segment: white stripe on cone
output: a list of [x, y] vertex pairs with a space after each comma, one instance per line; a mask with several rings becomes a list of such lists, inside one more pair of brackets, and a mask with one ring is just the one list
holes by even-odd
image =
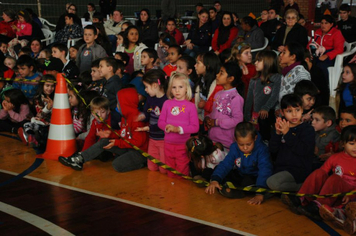
[[67, 125], [59, 125], [51, 124], [50, 127], [49, 132], [48, 139], [55, 140], [60, 140], [58, 141], [65, 140], [71, 140], [75, 139], [75, 136], [73, 124]]
[[68, 97], [68, 94], [62, 94], [56, 93], [54, 97], [54, 99], [53, 108], [58, 109], [70, 109]]

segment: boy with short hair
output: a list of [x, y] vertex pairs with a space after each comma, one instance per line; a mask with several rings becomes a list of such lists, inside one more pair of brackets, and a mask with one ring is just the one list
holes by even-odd
[[0, 41], [0, 50], [3, 54], [6, 58], [9, 54], [8, 51], [8, 44], [4, 42]]
[[303, 105], [302, 106], [303, 110], [303, 114], [302, 119], [305, 122], [310, 122], [311, 120], [311, 114], [313, 110], [312, 108], [314, 107], [316, 96], [318, 95], [319, 91], [317, 87], [316, 87], [314, 83], [308, 80], [302, 80], [297, 83], [294, 89], [294, 94], [298, 96], [302, 101]]
[[93, 61], [91, 65], [91, 71], [92, 83], [88, 86], [88, 90], [93, 90], [99, 92], [100, 95], [102, 95], [104, 91], [104, 85], [106, 82], [105, 78], [103, 78], [100, 74], [99, 67], [101, 59], [96, 59], [98, 60]]
[[76, 63], [81, 72], [91, 69], [91, 65], [92, 61], [93, 61], [100, 58], [106, 57], [106, 52], [104, 48], [100, 45], [95, 42], [95, 41], [98, 36], [96, 27], [92, 25], [89, 25], [84, 28], [84, 38], [85, 44], [80, 47], [77, 54]]
[[60, 43], [67, 44], [67, 41], [70, 39], [81, 38], [83, 35], [83, 30], [82, 26], [79, 25], [74, 22], [74, 18], [77, 17], [72, 13], [67, 13], [65, 16], [65, 24], [66, 24], [64, 28], [58, 31], [55, 35], [55, 42]]
[[351, 106], [347, 107], [342, 110], [341, 111], [339, 121], [339, 126], [341, 130], [346, 127], [352, 125], [356, 125], [356, 105]]
[[315, 144], [316, 142], [315, 150], [315, 154], [319, 160], [318, 162], [320, 165], [325, 161], [331, 156], [331, 152], [337, 151], [338, 147], [338, 143], [340, 138], [340, 133], [336, 129], [336, 114], [333, 108], [326, 106], [320, 106], [314, 110], [313, 117], [312, 125], [316, 133], [315, 138]]
[[90, 103], [90, 108], [93, 115], [95, 119], [94, 118], [92, 122], [88, 134], [85, 139], [84, 145], [82, 151], [84, 151], [91, 147], [93, 145], [99, 140], [100, 140], [101, 136], [104, 131], [111, 130], [101, 121], [103, 121], [108, 124], [112, 123], [111, 122], [111, 116], [110, 112], [109, 101], [107, 98], [103, 97], [99, 96], [101, 97], [95, 97]]
[[39, 85], [37, 81], [41, 80], [41, 74], [37, 73], [36, 72], [36, 65], [34, 60], [31, 56], [27, 55], [21, 55], [17, 61], [17, 66], [19, 75], [16, 79], [24, 79], [29, 80], [31, 81], [26, 81], [14, 82], [12, 86], [17, 89], [21, 89], [24, 94], [30, 101], [31, 102], [38, 89]]
[[130, 82], [131, 78], [129, 74], [125, 72], [125, 65], [123, 61], [116, 59], [116, 64], [117, 62], [118, 67], [117, 71], [114, 73], [120, 77], [122, 84], [122, 86], [126, 86]]
[[163, 70], [167, 75], [167, 76], [171, 76], [171, 73], [177, 70], [177, 64], [176, 64], [178, 60], [182, 55], [182, 48], [178, 45], [171, 45], [168, 50], [168, 54], [167, 59], [168, 57], [169, 64], [164, 67]]
[[158, 57], [157, 51], [151, 48], [147, 48], [143, 50], [141, 54], [141, 63], [144, 68], [143, 67], [143, 72], [145, 73], [151, 69], [158, 69], [156, 68], [155, 68], [154, 64], [156, 61]]
[[65, 77], [69, 79], [74, 79], [78, 77], [80, 73], [79, 70], [79, 69], [73, 61], [65, 59], [68, 53], [68, 49], [66, 45], [62, 44], [56, 44], [52, 46], [52, 56], [61, 60], [64, 65], [64, 66], [61, 72], [63, 72]]
[[129, 57], [127, 53], [123, 52], [115, 52], [115, 59], [120, 60], [124, 62], [124, 63], [126, 67], [129, 61]]
[[341, 20], [337, 22], [337, 27], [341, 32], [347, 42], [350, 43], [356, 41], [356, 18], [351, 16], [351, 7], [347, 4], [342, 4], [339, 8], [339, 12]]
[[116, 95], [118, 91], [122, 88], [122, 84], [121, 80], [119, 76], [115, 75], [115, 73], [117, 70], [118, 66], [115, 59], [111, 57], [107, 57], [100, 60], [99, 69], [100, 76], [104, 78], [106, 80], [106, 84], [104, 86], [104, 96], [108, 98], [110, 102], [110, 109], [113, 113], [116, 107]]
[[76, 153], [73, 155], [67, 158], [60, 156], [59, 160], [63, 165], [68, 166], [76, 170], [82, 170], [84, 163], [92, 160], [99, 156], [102, 152], [107, 151], [116, 154], [116, 158], [112, 164], [115, 170], [119, 172], [125, 172], [143, 168], [147, 163], [147, 159], [143, 156], [130, 145], [123, 140], [124, 138], [143, 151], [147, 151], [148, 137], [148, 133], [137, 131], [137, 128], [146, 126], [147, 124], [143, 122], [137, 121], [137, 116], [140, 114], [137, 108], [138, 100], [138, 94], [134, 88], [126, 88], [121, 90], [117, 94], [117, 107], [122, 116], [119, 129], [117, 132], [121, 137], [117, 137], [115, 133], [104, 132], [104, 134], [100, 135], [101, 139], [83, 152]]
[[298, 191], [302, 183], [311, 172], [315, 145], [315, 132], [313, 128], [310, 124], [301, 122], [303, 109], [302, 108], [302, 100], [296, 94], [288, 94], [283, 97], [280, 104], [281, 108], [281, 112], [285, 119], [278, 117], [275, 124], [276, 132], [273, 132], [269, 143], [269, 147], [272, 154], [276, 155], [275, 168], [274, 175], [273, 175], [267, 179], [267, 184], [270, 189], [281, 191]]

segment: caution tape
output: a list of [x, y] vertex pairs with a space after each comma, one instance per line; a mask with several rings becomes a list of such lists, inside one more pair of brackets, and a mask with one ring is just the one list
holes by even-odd
[[[206, 181], [197, 179], [193, 179], [192, 177], [185, 175], [169, 166], [145, 152], [130, 142], [126, 139], [122, 137], [107, 123], [96, 113], [91, 113], [99, 118], [101, 122], [107, 126], [111, 131], [121, 139], [131, 146], [137, 151], [141, 153], [145, 157], [160, 167], [173, 173], [187, 180], [189, 180], [202, 187], [206, 187], [210, 185], [210, 183]], [[347, 192], [321, 195], [315, 194], [305, 194], [290, 192], [270, 190], [270, 189], [255, 187], [250, 186], [246, 187], [236, 187], [232, 182], [226, 182], [226, 186], [230, 189], [238, 190], [242, 191], [259, 193], [263, 194], [266, 193], [277, 194], [294, 195], [300, 197], [307, 197], [324, 198], [335, 197], [348, 196], [356, 194], [356, 191]], [[82, 100], [86, 106], [88, 106], [85, 101], [67, 78], [64, 78]]]
[[[1, 78], [0, 76], [0, 81], [5, 81], [10, 82], [8, 81], [19, 82], [26, 82], [37, 83], [41, 83], [48, 82], [48, 80], [34, 80], [26, 79], [14, 78], [16, 79], [8, 78]], [[57, 83], [54, 79], [53, 83]]]

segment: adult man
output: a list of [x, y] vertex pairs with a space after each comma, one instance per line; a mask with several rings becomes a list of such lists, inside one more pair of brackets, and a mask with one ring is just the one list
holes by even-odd
[[356, 41], [356, 18], [351, 16], [350, 17], [351, 11], [351, 7], [347, 4], [342, 4], [339, 9], [339, 12], [341, 20], [337, 22], [337, 25], [338, 29], [342, 32], [342, 34], [347, 42], [351, 43]]
[[222, 11], [223, 13], [220, 1], [215, 1], [213, 4], [213, 5], [217, 12], [218, 17], [222, 18]]
[[212, 33], [216, 32], [215, 31], [219, 26], [221, 22], [221, 18], [217, 15], [217, 11], [216, 8], [212, 7], [209, 10], [209, 18], [211, 23], [212, 29]]
[[278, 19], [277, 18], [276, 10], [274, 8], [270, 8], [268, 11], [268, 19], [266, 22], [262, 23], [260, 27], [264, 33], [264, 36], [268, 38], [269, 42], [269, 44], [271, 43], [272, 39], [275, 35], [277, 30], [277, 27], [280, 23]]
[[115, 52], [116, 48], [116, 43], [117, 39], [116, 35], [121, 32], [121, 30], [122, 24], [126, 22], [123, 18], [123, 15], [121, 10], [114, 10], [112, 16], [109, 20], [105, 21], [104, 24], [105, 30], [112, 45], [112, 51]]

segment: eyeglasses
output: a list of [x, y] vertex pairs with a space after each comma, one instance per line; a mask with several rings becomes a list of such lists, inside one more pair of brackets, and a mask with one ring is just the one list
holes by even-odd
[[74, 8], [69, 8], [69, 10], [76, 11], [76, 9]]
[[286, 20], [292, 20], [296, 19], [296, 17], [286, 17]]

